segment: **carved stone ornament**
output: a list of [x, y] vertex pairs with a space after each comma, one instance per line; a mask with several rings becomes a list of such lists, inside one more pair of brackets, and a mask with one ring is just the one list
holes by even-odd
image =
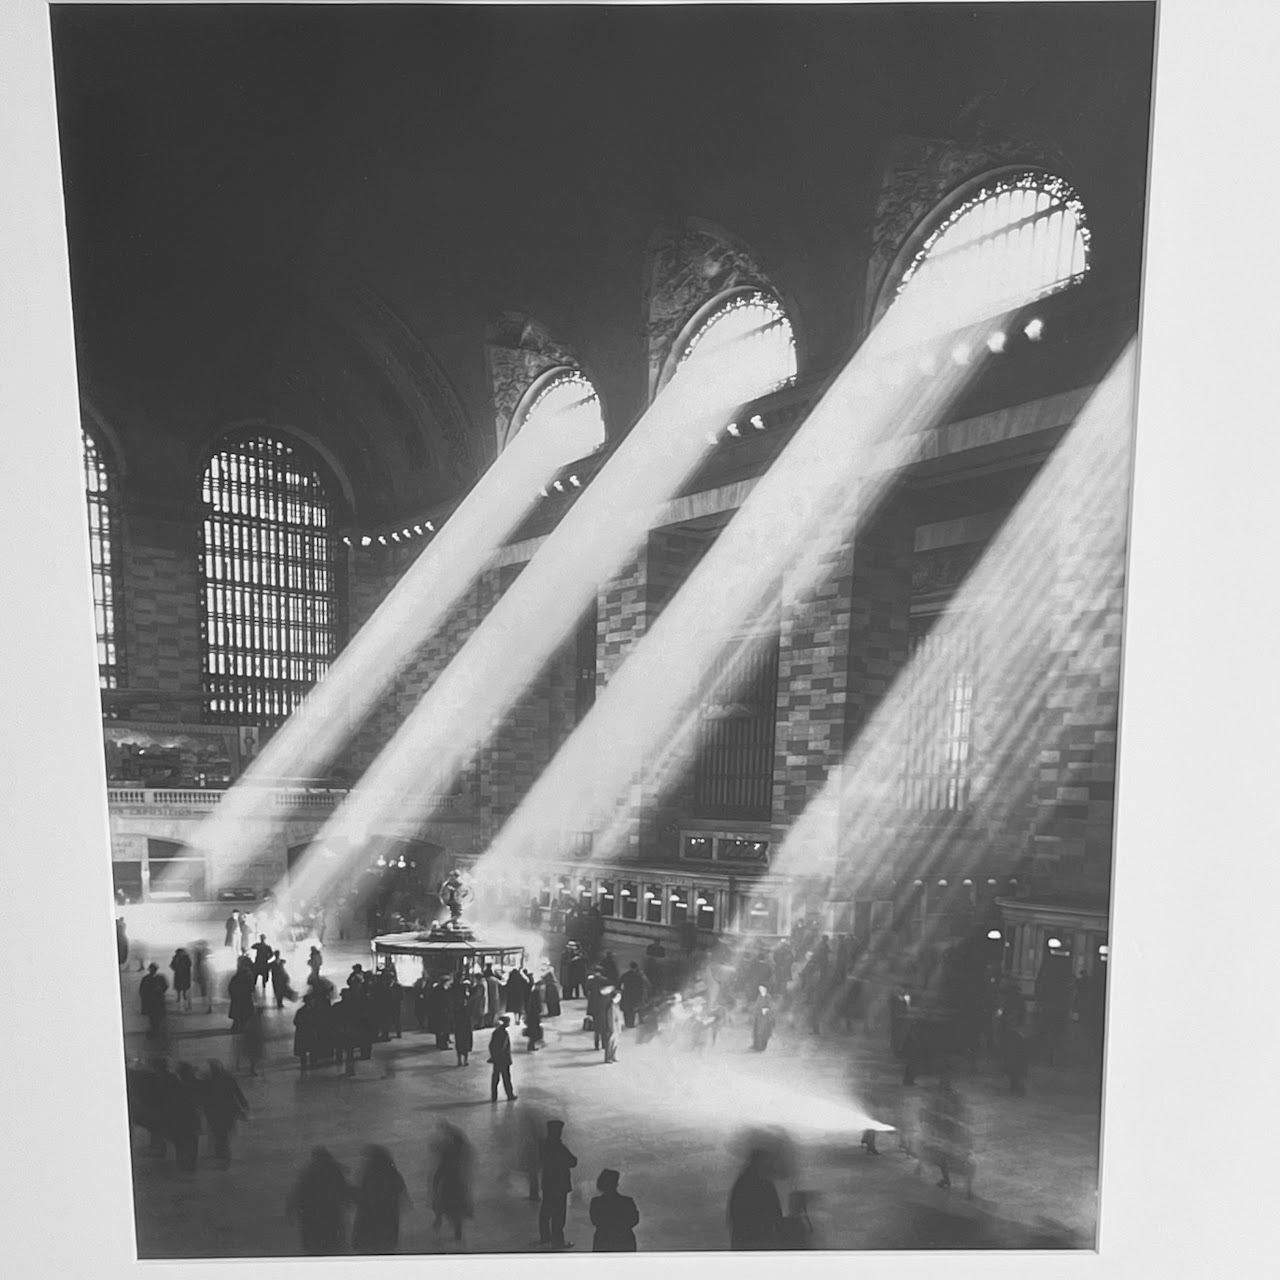
[[936, 215], [965, 184], [999, 169], [1018, 167], [1039, 168], [1068, 179], [1069, 161], [1055, 143], [1026, 133], [1016, 136], [978, 128], [963, 143], [950, 139], [903, 137], [896, 140], [885, 164], [872, 227], [867, 279], [867, 313], [873, 323], [880, 318], [892, 297], [892, 286], [887, 278], [903, 250], [932, 215]]
[[775, 288], [748, 250], [726, 233], [708, 223], [692, 220], [683, 223], [662, 225], [651, 240], [645, 282], [646, 331], [648, 350], [650, 396], [654, 395], [676, 339], [694, 315], [713, 298], [732, 289], [751, 287], [776, 295]]
[[513, 418], [521, 400], [536, 380], [549, 370], [560, 367], [579, 368], [579, 362], [570, 347], [555, 340], [544, 326], [518, 312], [506, 312], [491, 329], [484, 348], [490, 376], [498, 450], [508, 442]]

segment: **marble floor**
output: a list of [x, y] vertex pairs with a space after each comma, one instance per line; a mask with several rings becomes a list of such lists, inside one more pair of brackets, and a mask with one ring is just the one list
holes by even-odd
[[[1100, 1072], [1095, 1056], [1077, 1053], [1065, 1066], [1034, 1068], [1028, 1095], [1017, 1098], [988, 1066], [956, 1075], [973, 1115], [977, 1165], [972, 1202], [959, 1190], [945, 1191], [888, 1137], [875, 1157], [858, 1145], [868, 1115], [885, 1125], [902, 1126], [932, 1079], [906, 1090], [883, 1033], [834, 1031], [820, 1037], [781, 1026], [765, 1053], [751, 1053], [746, 1025], [731, 1026], [703, 1053], [680, 1052], [659, 1041], [643, 1046], [624, 1030], [618, 1063], [606, 1065], [582, 1027], [582, 1002], [567, 1002], [562, 1017], [547, 1023], [547, 1048], [530, 1055], [516, 1039], [515, 1102], [490, 1103], [482, 1032], [468, 1068], [414, 1029], [376, 1050], [351, 1079], [328, 1070], [303, 1078], [292, 1055], [292, 1012], [267, 1011], [268, 1058], [263, 1076], [240, 1080], [253, 1115], [235, 1134], [231, 1167], [221, 1170], [203, 1157], [196, 1173], [178, 1174], [171, 1159], [146, 1155], [144, 1134], [134, 1134], [137, 1243], [141, 1258], [273, 1257], [298, 1253], [298, 1238], [283, 1214], [287, 1195], [312, 1146], [326, 1145], [354, 1177], [366, 1143], [387, 1146], [406, 1181], [412, 1202], [402, 1221], [402, 1253], [450, 1252], [458, 1246], [432, 1229], [429, 1188], [433, 1134], [443, 1120], [464, 1130], [476, 1151], [475, 1212], [462, 1247], [473, 1252], [524, 1252], [535, 1248], [537, 1211], [515, 1166], [523, 1126], [549, 1117], [565, 1120], [565, 1142], [578, 1157], [580, 1181], [570, 1205], [567, 1236], [580, 1249], [591, 1249], [587, 1207], [600, 1169], [614, 1167], [641, 1211], [640, 1250], [722, 1250], [728, 1243], [724, 1206], [739, 1164], [739, 1136], [751, 1125], [782, 1128], [796, 1145], [795, 1176], [778, 1189], [811, 1191], [815, 1248], [868, 1249], [1092, 1247], [1096, 1218]], [[172, 1057], [196, 1063], [231, 1056], [224, 998], [209, 1016], [200, 1009], [170, 1015]], [[122, 974], [127, 1054], [144, 1054], [133, 966]], [[336, 979], [369, 954], [356, 944], [329, 951], [325, 972]]]

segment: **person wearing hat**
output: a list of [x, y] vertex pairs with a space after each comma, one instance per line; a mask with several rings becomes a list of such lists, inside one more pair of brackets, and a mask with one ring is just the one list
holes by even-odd
[[613, 1169], [604, 1169], [597, 1181], [597, 1189], [601, 1194], [591, 1200], [590, 1219], [595, 1229], [592, 1251], [599, 1252], [637, 1251], [637, 1244], [634, 1229], [640, 1219], [634, 1199], [618, 1194], [620, 1174]]
[[496, 1103], [499, 1083], [503, 1085], [507, 1099], [512, 1101], [516, 1099], [511, 1080], [512, 1048], [508, 1028], [511, 1019], [504, 1015], [498, 1019], [498, 1024], [490, 1038], [488, 1061], [492, 1064], [491, 1087], [491, 1101]]
[[539, 1143], [539, 1163], [541, 1171], [541, 1205], [539, 1217], [540, 1243], [559, 1249], [567, 1249], [573, 1246], [565, 1240], [564, 1229], [567, 1214], [567, 1202], [571, 1189], [571, 1171], [577, 1164], [577, 1159], [562, 1142], [563, 1121], [553, 1120], [547, 1123], [547, 1136]]

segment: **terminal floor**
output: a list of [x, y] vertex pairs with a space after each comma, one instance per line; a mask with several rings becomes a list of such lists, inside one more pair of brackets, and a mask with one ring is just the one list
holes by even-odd
[[[580, 1249], [591, 1249], [587, 1205], [600, 1169], [615, 1167], [640, 1210], [639, 1248], [687, 1251], [728, 1247], [724, 1205], [739, 1163], [734, 1139], [748, 1126], [778, 1126], [792, 1135], [799, 1153], [794, 1178], [779, 1187], [819, 1193], [810, 1210], [817, 1247], [833, 1249], [1024, 1248], [1044, 1246], [1046, 1221], [1075, 1247], [1092, 1248], [1096, 1215], [1100, 1072], [1094, 1061], [1034, 1070], [1028, 1095], [1014, 1098], [990, 1068], [956, 1076], [972, 1110], [977, 1162], [973, 1200], [935, 1187], [936, 1170], [923, 1170], [888, 1137], [875, 1158], [858, 1146], [864, 1115], [894, 1126], [932, 1081], [907, 1090], [883, 1036], [833, 1031], [821, 1037], [781, 1027], [764, 1054], [750, 1053], [748, 1027], [732, 1026], [702, 1055], [635, 1043], [635, 1031], [623, 1031], [618, 1063], [607, 1066], [582, 1028], [582, 1002], [567, 1002], [561, 1018], [548, 1022], [546, 1050], [528, 1055], [519, 1038], [513, 1074], [518, 1101], [490, 1103], [482, 1032], [467, 1068], [416, 1029], [374, 1051], [352, 1079], [328, 1070], [303, 1078], [292, 1055], [292, 1011], [267, 1010], [268, 1057], [261, 1077], [240, 1079], [253, 1115], [235, 1134], [231, 1168], [219, 1169], [203, 1157], [196, 1173], [178, 1174], [171, 1160], [146, 1155], [144, 1134], [134, 1134], [136, 1225], [140, 1258], [283, 1256], [298, 1253], [297, 1235], [284, 1218], [284, 1199], [313, 1146], [327, 1145], [354, 1178], [367, 1143], [387, 1146], [406, 1180], [412, 1202], [402, 1221], [401, 1253], [450, 1252], [458, 1246], [433, 1230], [429, 1209], [432, 1137], [442, 1120], [464, 1129], [476, 1150], [475, 1213], [463, 1245], [469, 1251], [524, 1252], [536, 1248], [537, 1210], [515, 1168], [522, 1124], [532, 1114], [566, 1121], [565, 1141], [578, 1157], [580, 1184], [570, 1205], [567, 1236]], [[175, 1060], [231, 1059], [224, 997], [209, 1016], [201, 1008], [170, 1014], [170, 1053]], [[136, 997], [137, 975], [132, 966], [122, 974], [126, 1052], [137, 1058], [146, 1054]], [[324, 971], [336, 979], [368, 954], [354, 943], [349, 954], [331, 949]]]

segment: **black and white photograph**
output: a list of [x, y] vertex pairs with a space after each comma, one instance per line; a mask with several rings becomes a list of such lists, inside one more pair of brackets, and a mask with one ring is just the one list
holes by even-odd
[[[1158, 58], [1156, 3], [534, 4], [53, 4], [46, 12], [77, 416], [41, 428], [82, 459], [83, 620], [96, 654], [97, 730], [62, 734], [69, 754], [97, 753], [102, 792], [59, 791], [68, 808], [102, 808], [108, 837], [57, 873], [93, 886], [101, 928], [69, 939], [48, 916], [50, 963], [91, 973], [107, 1041], [94, 1104], [115, 1114], [138, 1261], [592, 1253], [1105, 1253], [1104, 1146], [1125, 1100], [1108, 1087], [1112, 952], [1137, 942], [1112, 910], [1117, 867], [1155, 875], [1156, 853], [1119, 839], [1135, 461], [1160, 446], [1138, 422]], [[58, 742], [40, 748], [51, 787], [60, 771]]]

